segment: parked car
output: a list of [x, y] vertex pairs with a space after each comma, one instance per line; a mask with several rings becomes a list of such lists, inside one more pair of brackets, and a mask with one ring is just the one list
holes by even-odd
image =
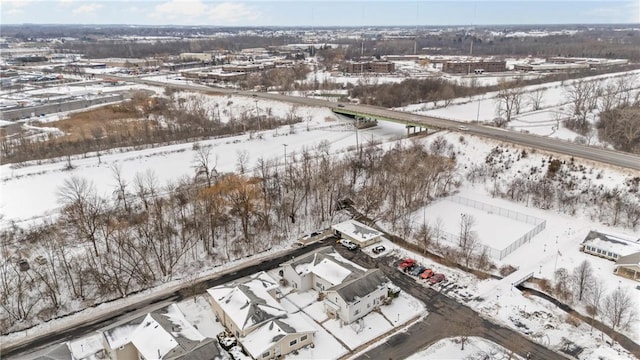
[[375, 254], [379, 254], [385, 251], [387, 249], [384, 246], [380, 245], [373, 247], [372, 252]]
[[424, 279], [428, 279], [433, 276], [434, 272], [433, 273], [432, 269], [425, 269], [420, 275], [421, 278]]
[[340, 244], [349, 250], [354, 251], [358, 249], [358, 245], [350, 241], [345, 239], [338, 240]]
[[431, 275], [430, 282], [433, 284], [439, 283], [445, 280], [446, 279], [443, 273], [435, 273], [432, 277]]
[[426, 270], [426, 267], [418, 265], [409, 273], [414, 276], [419, 276], [422, 272]]
[[399, 265], [401, 269], [406, 271], [406, 269], [416, 264], [414, 259], [407, 258]]

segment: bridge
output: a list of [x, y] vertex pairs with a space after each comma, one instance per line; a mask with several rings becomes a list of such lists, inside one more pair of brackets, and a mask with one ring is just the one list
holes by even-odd
[[594, 161], [633, 170], [640, 170], [640, 156], [633, 154], [612, 150], [578, 144], [568, 141], [520, 132], [510, 131], [504, 129], [429, 116], [415, 114], [368, 105], [346, 104], [337, 104], [328, 100], [293, 96], [274, 93], [243, 91], [221, 88], [214, 88], [197, 84], [174, 84], [140, 78], [110, 76], [126, 81], [190, 91], [227, 95], [234, 94], [310, 106], [326, 107], [337, 113], [348, 115], [393, 122], [430, 129], [461, 131], [471, 134], [550, 152]]

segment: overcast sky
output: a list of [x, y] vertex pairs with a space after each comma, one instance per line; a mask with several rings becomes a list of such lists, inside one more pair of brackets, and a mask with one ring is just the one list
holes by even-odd
[[479, 25], [502, 24], [573, 24], [640, 23], [640, 0], [560, 1], [532, 0], [526, 1], [513, 0], [507, 1], [468, 0], [430, 1], [269, 1], [259, 0], [239, 2], [231, 1], [187, 0], [140, 0], [136, 1], [118, 0], [0, 0], [1, 22], [6, 24], [29, 23], [64, 24], [114, 24], [244, 26], [326, 26], [395, 25]]

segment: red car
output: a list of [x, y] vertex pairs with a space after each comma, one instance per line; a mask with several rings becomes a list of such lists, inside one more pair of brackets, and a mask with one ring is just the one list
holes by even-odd
[[404, 270], [416, 264], [415, 260], [413, 259], [407, 258], [400, 264], [400, 268], [403, 270]]
[[431, 269], [427, 269], [419, 275], [423, 279], [428, 279], [434, 275], [434, 273]]
[[439, 283], [445, 280], [445, 278], [444, 274], [438, 273], [432, 275], [429, 281], [433, 284]]

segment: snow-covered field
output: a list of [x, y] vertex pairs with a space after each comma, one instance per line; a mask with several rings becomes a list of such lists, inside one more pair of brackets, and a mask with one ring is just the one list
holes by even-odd
[[426, 349], [412, 355], [406, 360], [414, 360], [431, 359], [435, 360], [456, 359], [466, 359], [473, 360], [490, 359], [494, 360], [523, 359], [516, 354], [512, 354], [506, 349], [499, 345], [485, 339], [477, 337], [468, 337], [465, 343], [463, 351], [459, 338], [449, 338], [441, 340], [432, 345]]

